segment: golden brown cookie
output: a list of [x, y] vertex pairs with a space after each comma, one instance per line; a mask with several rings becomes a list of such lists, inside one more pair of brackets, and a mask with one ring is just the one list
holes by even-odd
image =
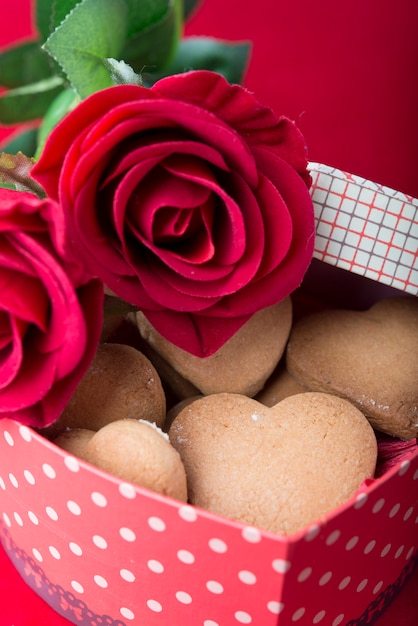
[[[227, 342], [212, 356], [205, 358], [200, 358], [186, 352], [164, 339], [151, 325], [142, 313], [137, 313], [137, 322], [142, 336], [163, 359], [182, 377], [188, 381], [203, 394], [226, 392], [240, 393], [252, 397], [261, 389], [283, 355], [290, 331], [292, 319], [292, 307], [290, 297], [280, 303], [258, 312]], [[194, 396], [195, 390], [189, 394]]]
[[165, 397], [159, 376], [155, 368], [143, 354], [131, 346], [111, 343], [104, 343], [99, 345], [97, 352], [89, 368], [58, 421], [52, 427], [53, 433], [64, 429], [84, 428], [96, 431], [105, 425], [113, 421], [127, 418], [148, 420], [162, 427], [164, 423], [166, 411]]
[[367, 417], [375, 429], [406, 440], [418, 437], [418, 298], [396, 297], [382, 300], [364, 312], [341, 310], [323, 311], [300, 320], [293, 327], [287, 349], [286, 360], [288, 370], [299, 382], [312, 390], [329, 392], [351, 400]]
[[84, 449], [82, 458], [96, 466], [124, 480], [128, 481], [182, 501], [187, 501], [187, 487], [184, 467], [178, 453], [170, 443], [167, 435], [160, 430], [156, 425], [144, 420], [137, 420], [125, 419], [108, 424], [95, 433]]
[[165, 422], [164, 429], [168, 432], [172, 422], [179, 413], [181, 411], [192, 402], [203, 397], [203, 394], [196, 394], [196, 395], [185, 398], [174, 405], [169, 409], [167, 413]]
[[187, 405], [175, 418], [169, 431], [170, 439], [182, 457], [187, 474], [189, 498], [193, 504], [228, 517], [275, 532], [292, 533], [313, 522], [354, 495], [363, 480], [374, 475], [377, 453], [377, 444], [373, 430], [363, 414], [346, 400], [324, 393], [306, 393], [290, 396], [271, 408], [245, 396], [224, 393], [206, 396]]
[[308, 391], [305, 387], [298, 382], [294, 377], [290, 375], [286, 368], [284, 363], [281, 361], [262, 389], [255, 398], [257, 400], [263, 404], [270, 407], [276, 404], [288, 396]]
[[[160, 378], [165, 392], [167, 403], [167, 409], [181, 401], [200, 393], [198, 389], [189, 381], [182, 377], [157, 351], [153, 349], [152, 345], [146, 341], [141, 337], [142, 343], [140, 349], [155, 367], [158, 372]], [[139, 334], [138, 326], [137, 330]]]
[[66, 451], [76, 456], [81, 458], [83, 457], [84, 449], [87, 444], [95, 433], [95, 431], [82, 428], [76, 428], [76, 429], [64, 431], [54, 440], [55, 444]]

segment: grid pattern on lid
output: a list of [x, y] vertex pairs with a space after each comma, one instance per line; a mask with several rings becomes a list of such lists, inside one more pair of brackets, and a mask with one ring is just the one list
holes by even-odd
[[389, 188], [325, 165], [314, 163], [310, 163], [310, 169], [313, 181], [311, 192], [315, 210], [316, 230], [314, 257], [322, 261], [361, 275], [414, 295], [418, 295], [418, 200]]

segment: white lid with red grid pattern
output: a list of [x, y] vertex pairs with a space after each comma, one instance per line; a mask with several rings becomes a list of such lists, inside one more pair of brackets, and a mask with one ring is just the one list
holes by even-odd
[[314, 204], [316, 221], [315, 258], [414, 295], [418, 295], [418, 200], [405, 194], [362, 178], [322, 164], [310, 163], [310, 169], [313, 181], [311, 192]]

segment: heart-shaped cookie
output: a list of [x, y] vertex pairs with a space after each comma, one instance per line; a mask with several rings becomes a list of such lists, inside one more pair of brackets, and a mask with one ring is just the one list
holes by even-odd
[[104, 343], [99, 345], [93, 360], [59, 419], [43, 432], [51, 439], [64, 430], [82, 428], [96, 431], [107, 424], [120, 419], [145, 419], [162, 427], [166, 417], [166, 399], [158, 372], [146, 356], [132, 346], [113, 343]]
[[352, 496], [365, 478], [373, 476], [377, 454], [377, 444], [373, 430], [363, 414], [347, 401], [329, 394], [309, 392], [290, 396], [271, 408], [245, 396], [224, 393], [205, 396], [190, 403], [177, 414], [169, 430], [170, 441], [180, 454], [186, 469], [189, 499], [193, 504], [231, 518], [275, 532], [292, 533], [313, 522]]
[[288, 370], [298, 381], [310, 390], [329, 392], [351, 400], [368, 418], [375, 429], [406, 440], [418, 437], [418, 298], [396, 297], [380, 301], [364, 312], [341, 310], [324, 311], [299, 320], [293, 327], [287, 349], [286, 360]]
[[157, 354], [166, 361], [173, 370], [173, 375], [179, 375], [194, 386], [191, 396], [199, 392], [206, 394], [225, 392], [239, 393], [252, 397], [262, 388], [284, 353], [292, 322], [292, 300], [288, 297], [279, 303], [258, 312], [228, 341], [214, 354], [205, 358], [199, 358], [179, 348], [162, 337], [152, 326], [140, 311], [137, 315], [137, 322], [141, 335]]

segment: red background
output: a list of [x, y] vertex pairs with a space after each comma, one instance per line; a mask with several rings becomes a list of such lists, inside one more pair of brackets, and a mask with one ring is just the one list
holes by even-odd
[[[204, 0], [187, 27], [186, 34], [203, 34], [231, 40], [252, 40], [253, 52], [245, 83], [262, 102], [297, 121], [307, 140], [310, 159], [331, 165], [418, 197], [417, 154], [418, 144], [418, 6], [416, 0], [355, 0], [349, 2], [298, 0], [285, 2], [274, 0]], [[0, 24], [0, 45], [31, 33], [30, 0], [2, 1]]]
[[[337, 167], [418, 197], [417, 152], [418, 140], [418, 3], [414, 0], [353, 0], [349, 2], [300, 0], [285, 3], [277, 0], [205, 0], [188, 24], [185, 34], [202, 34], [230, 40], [249, 40], [253, 42], [252, 56], [246, 77], [246, 86], [265, 104], [297, 121], [307, 140], [310, 159]], [[63, 626], [69, 623], [52, 612], [21, 580], [0, 548], [0, 614], [2, 626]], [[19, 38], [31, 36], [30, 0], [3, 1], [0, 20], [0, 45], [5, 45]], [[418, 619], [417, 601], [418, 571], [398, 598], [378, 621], [378, 626], [414, 626]], [[5, 129], [0, 129], [0, 138], [5, 135]]]
[[230, 39], [253, 40], [254, 46], [246, 83], [262, 102], [297, 121], [306, 138], [311, 159], [343, 169], [418, 197], [417, 154], [418, 140], [418, 3], [414, 0], [353, 0], [349, 2], [300, 0], [287, 1], [271, 0], [205, 0], [189, 26], [192, 32]]

